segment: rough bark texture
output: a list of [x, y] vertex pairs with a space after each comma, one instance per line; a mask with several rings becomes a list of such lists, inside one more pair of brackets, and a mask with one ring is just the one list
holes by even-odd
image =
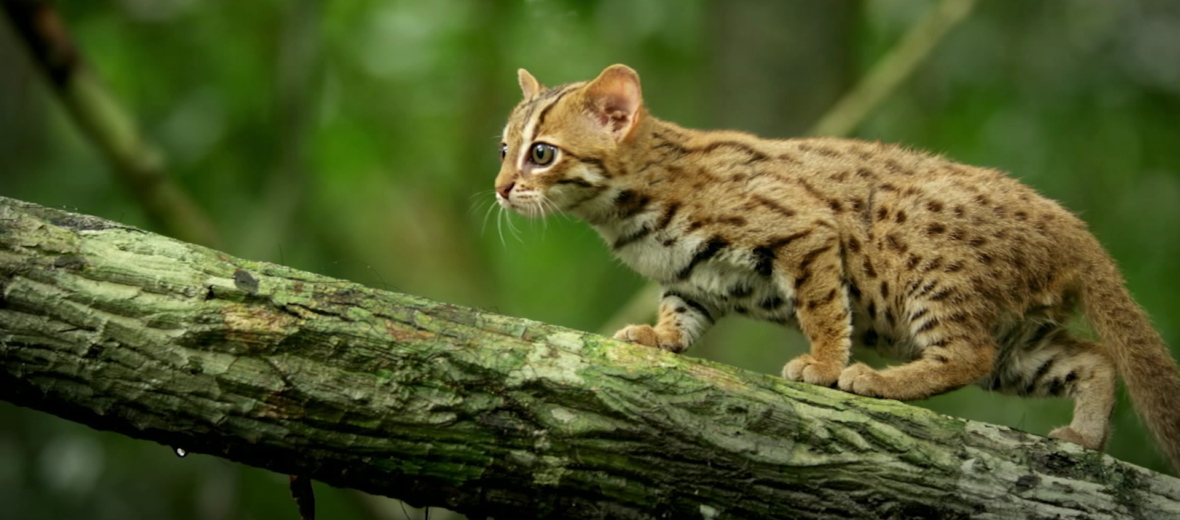
[[894, 402], [862, 398], [548, 325], [374, 289], [270, 264], [251, 262], [107, 221], [0, 198], [0, 398], [106, 430], [407, 501], [416, 506], [439, 505], [480, 518], [824, 518], [1170, 518], [1180, 516], [1180, 481], [1070, 445], [990, 425], [968, 422]]

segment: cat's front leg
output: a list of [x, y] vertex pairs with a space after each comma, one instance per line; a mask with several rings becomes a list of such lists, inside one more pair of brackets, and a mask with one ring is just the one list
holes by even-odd
[[656, 325], [629, 325], [615, 333], [614, 338], [645, 345], [676, 353], [683, 352], [703, 334], [716, 321], [718, 311], [677, 292], [667, 290], [662, 293]]

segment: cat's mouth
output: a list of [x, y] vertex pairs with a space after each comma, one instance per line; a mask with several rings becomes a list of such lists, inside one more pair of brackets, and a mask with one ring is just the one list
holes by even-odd
[[526, 192], [524, 193], [511, 193], [509, 197], [504, 197], [497, 193], [496, 199], [500, 206], [521, 215], [531, 218], [540, 218], [556, 212], [560, 211], [556, 204], [543, 195], [536, 192]]

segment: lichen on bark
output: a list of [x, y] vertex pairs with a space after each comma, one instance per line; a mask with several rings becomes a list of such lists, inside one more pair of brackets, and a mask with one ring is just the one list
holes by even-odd
[[1162, 518], [1180, 515], [1180, 482], [1078, 447], [992, 425], [964, 421], [895, 402], [862, 398], [550, 325], [366, 287], [272, 264], [252, 262], [103, 220], [0, 198], [0, 398], [130, 436], [396, 498], [495, 518]]

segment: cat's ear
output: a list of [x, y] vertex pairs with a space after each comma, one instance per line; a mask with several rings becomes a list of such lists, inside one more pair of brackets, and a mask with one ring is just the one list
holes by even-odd
[[518, 70], [518, 79], [524, 98], [527, 99], [532, 97], [540, 91], [544, 87], [526, 70], [522, 68]]
[[626, 65], [617, 64], [606, 68], [601, 74], [584, 88], [589, 111], [595, 118], [618, 142], [630, 135], [638, 120], [642, 106], [642, 99], [639, 78], [636, 72]]

